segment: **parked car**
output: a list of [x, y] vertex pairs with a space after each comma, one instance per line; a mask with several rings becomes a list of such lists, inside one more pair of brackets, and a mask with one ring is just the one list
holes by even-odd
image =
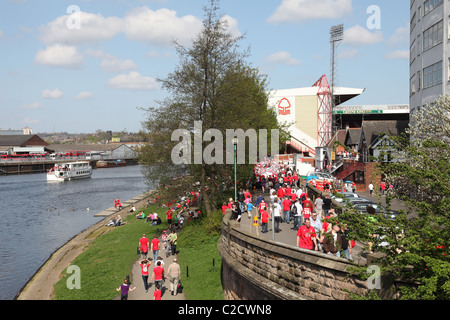
[[391, 219], [391, 220], [395, 219], [398, 214], [398, 212], [394, 210], [389, 210], [389, 211], [384, 207], [376, 203], [368, 201], [356, 201], [358, 202], [353, 202], [351, 203], [357, 211], [358, 211], [365, 214], [370, 212], [370, 210], [373, 210], [373, 213], [377, 214], [383, 214], [387, 219]]
[[333, 199], [339, 202], [343, 202], [345, 200], [355, 199], [358, 198], [363, 199], [361, 198], [360, 198], [358, 194], [350, 192], [345, 192], [337, 194], [341, 196], [342, 197], [336, 196], [332, 196]]

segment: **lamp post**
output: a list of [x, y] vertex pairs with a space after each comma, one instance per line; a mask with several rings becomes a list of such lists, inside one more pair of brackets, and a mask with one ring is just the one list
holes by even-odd
[[237, 137], [236, 137], [232, 140], [234, 147], [234, 183], [235, 195], [234, 200], [236, 203], [237, 199], [237, 145], [239, 141]]

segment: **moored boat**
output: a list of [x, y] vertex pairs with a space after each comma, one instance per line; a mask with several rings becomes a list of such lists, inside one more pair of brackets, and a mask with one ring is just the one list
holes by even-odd
[[96, 162], [96, 168], [104, 168], [119, 167], [126, 166], [126, 161], [124, 160], [108, 161], [102, 160], [100, 160]]
[[48, 171], [47, 176], [47, 181], [68, 181], [78, 179], [89, 178], [92, 174], [92, 169], [89, 162], [73, 162], [56, 164], [53, 168]]

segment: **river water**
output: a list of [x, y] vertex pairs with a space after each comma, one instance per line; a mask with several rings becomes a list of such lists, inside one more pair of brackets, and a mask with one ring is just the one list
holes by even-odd
[[142, 194], [148, 190], [144, 177], [141, 171], [142, 166], [127, 166], [125, 167], [98, 169], [94, 170], [91, 178], [66, 182], [46, 182], [46, 173], [40, 174], [35, 174], [0, 176], [0, 300], [11, 300], [50, 256], [55, 251], [76, 235], [103, 219], [94, 217], [95, 214], [114, 206], [114, 198], [119, 197], [122, 202]]

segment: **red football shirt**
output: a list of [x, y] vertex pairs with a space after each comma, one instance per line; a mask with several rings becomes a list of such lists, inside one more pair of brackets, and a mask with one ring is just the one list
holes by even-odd
[[154, 280], [159, 281], [157, 280], [162, 280], [163, 278], [164, 273], [164, 269], [163, 268], [159, 266], [160, 267], [155, 267], [153, 270], [154, 276]]
[[140, 242], [140, 251], [144, 252], [148, 252], [148, 245], [149, 241], [148, 238], [141, 238], [139, 242]]
[[305, 249], [313, 249], [313, 243], [312, 238], [316, 236], [316, 233], [314, 227], [310, 226], [308, 229], [305, 225], [302, 225], [298, 230], [297, 235], [300, 239], [299, 240], [299, 247]]
[[159, 240], [155, 238], [155, 240], [154, 238], [151, 242], [153, 246], [153, 249], [151, 250], [159, 250]]

